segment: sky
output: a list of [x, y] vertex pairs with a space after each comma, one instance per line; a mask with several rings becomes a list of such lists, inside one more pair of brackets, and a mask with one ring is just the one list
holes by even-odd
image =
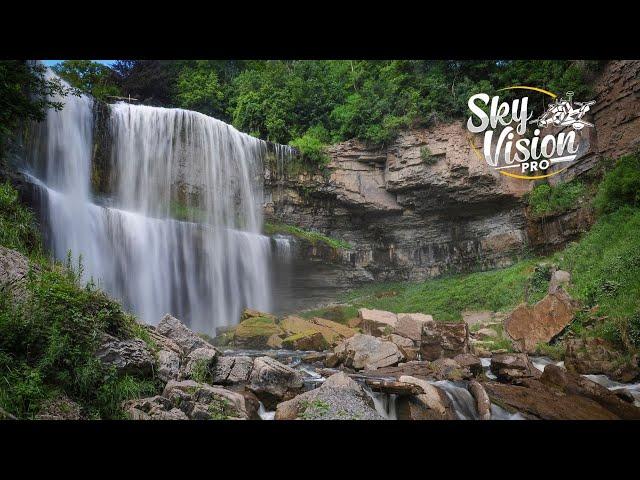
[[[55, 65], [63, 61], [64, 60], [42, 60], [43, 63], [48, 67], [54, 66]], [[108, 66], [110, 66], [117, 60], [95, 60], [93, 61], [98, 62], [104, 64]]]

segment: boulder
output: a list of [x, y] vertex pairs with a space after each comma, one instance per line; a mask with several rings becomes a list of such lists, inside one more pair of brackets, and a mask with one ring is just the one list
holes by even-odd
[[296, 419], [309, 420], [379, 420], [384, 419], [376, 411], [372, 399], [366, 393], [359, 384], [340, 371], [329, 377], [320, 387], [301, 394], [292, 399], [279, 404], [276, 409], [275, 420], [292, 420]]
[[17, 302], [23, 301], [27, 298], [28, 292], [27, 287], [28, 273], [32, 268], [35, 272], [40, 269], [36, 266], [31, 266], [27, 257], [17, 251], [0, 246], [0, 293], [6, 292]]
[[217, 359], [213, 372], [213, 383], [226, 385], [235, 384], [243, 384], [248, 382], [253, 366], [253, 358], [246, 356], [220, 356]]
[[190, 418], [181, 410], [173, 406], [170, 400], [161, 396], [152, 397], [127, 401], [123, 403], [123, 409], [130, 420], [187, 420]]
[[392, 333], [397, 324], [398, 318], [396, 314], [391, 312], [362, 308], [358, 310], [358, 316], [361, 321], [359, 325], [363, 332], [369, 335], [378, 337]]
[[421, 339], [420, 353], [423, 360], [434, 360], [438, 358], [445, 357], [451, 358], [457, 355], [470, 352], [469, 341], [469, 329], [467, 323], [447, 323], [434, 321], [424, 323]]
[[107, 367], [115, 367], [119, 374], [128, 374], [142, 376], [148, 376], [152, 374], [154, 366], [155, 360], [151, 351], [145, 342], [138, 338], [122, 340], [108, 334], [104, 333], [101, 339], [101, 342], [95, 353], [96, 357]]
[[569, 272], [561, 270], [556, 270], [552, 273], [548, 288], [548, 293], [553, 293], [557, 292], [560, 287], [567, 288], [571, 280], [571, 276]]
[[608, 341], [598, 338], [583, 339], [579, 338], [572, 338], [567, 340], [564, 362], [568, 371], [580, 374], [603, 374], [617, 381], [626, 383], [631, 382], [640, 377], [640, 370], [637, 356], [628, 359], [622, 352], [618, 350]]
[[329, 346], [322, 333], [318, 331], [308, 331], [295, 334], [283, 339], [282, 344], [283, 348], [292, 350], [315, 351], [322, 351], [328, 348]]
[[539, 380], [531, 378], [525, 378], [520, 381], [518, 385], [501, 383], [491, 381], [483, 382], [483, 386], [491, 401], [511, 413], [518, 413], [525, 418], [530, 419], [561, 420], [615, 420], [620, 418], [590, 398], [572, 394], [565, 394], [554, 388], [549, 388]]
[[533, 353], [539, 343], [547, 343], [566, 328], [574, 318], [578, 305], [563, 289], [559, 288], [555, 291], [548, 294], [533, 306], [522, 304], [515, 309], [506, 319], [504, 323], [504, 330], [512, 340], [517, 351], [528, 353]]
[[559, 390], [566, 394], [573, 394], [582, 396], [593, 400], [620, 418], [627, 420], [640, 420], [640, 408], [628, 403], [620, 398], [613, 392], [593, 381], [579, 375], [570, 372], [553, 364], [549, 364], [545, 368], [540, 378], [541, 382], [548, 386]]
[[270, 318], [275, 321], [276, 317], [271, 314], [248, 308], [245, 308], [242, 313], [240, 320], [241, 322], [252, 318]]
[[398, 319], [396, 325], [393, 330], [393, 333], [410, 339], [418, 345], [421, 341], [423, 326], [427, 323], [433, 322], [433, 316], [420, 313], [402, 313], [397, 315]]
[[473, 376], [480, 376], [483, 372], [483, 367], [480, 359], [476, 356], [472, 354], [468, 353], [469, 354], [460, 354], [455, 356], [454, 359], [460, 366], [469, 370]]
[[349, 338], [357, 333], [358, 333], [355, 329], [331, 320], [324, 319], [324, 318], [315, 317], [311, 319], [314, 324], [325, 327], [330, 330], [336, 333], [340, 340], [345, 338]]
[[249, 377], [250, 383], [248, 388], [260, 399], [268, 410], [274, 410], [278, 403], [292, 398], [299, 393], [303, 389], [304, 383], [303, 378], [300, 373], [288, 366], [283, 364], [272, 358], [267, 356], [255, 358], [253, 368]]
[[449, 398], [444, 391], [424, 380], [409, 376], [401, 376], [398, 381], [418, 386], [423, 392], [417, 395], [399, 397], [397, 401], [398, 419], [403, 420], [453, 420], [457, 419], [453, 406]]
[[172, 350], [160, 350], [157, 354], [156, 374], [163, 382], [167, 382], [170, 380], [177, 380], [179, 376], [181, 363], [179, 354]]
[[491, 403], [488, 395], [483, 387], [480, 383], [475, 380], [471, 380], [468, 385], [468, 389], [471, 394], [476, 402], [476, 407], [478, 415], [481, 420], [491, 420]]
[[285, 336], [285, 332], [277, 325], [275, 317], [271, 315], [263, 316], [252, 316], [242, 321], [235, 329], [233, 339], [233, 344], [237, 347], [254, 349], [277, 348], [280, 342], [276, 338], [280, 339]]
[[447, 358], [440, 358], [430, 362], [429, 368], [431, 371], [431, 377], [437, 380], [442, 380], [457, 381], [469, 379], [472, 375], [469, 369], [459, 364], [455, 359]]
[[490, 371], [502, 381], [510, 382], [522, 378], [536, 378], [540, 376], [540, 372], [531, 362], [528, 356], [523, 353], [508, 353], [493, 355], [491, 358]]
[[255, 412], [253, 412], [253, 404], [248, 402], [243, 394], [220, 387], [196, 382], [192, 380], [170, 381], [165, 387], [162, 396], [170, 401], [172, 406], [182, 411], [191, 420], [243, 419], [255, 418]]
[[196, 334], [179, 320], [169, 314], [165, 315], [156, 328], [157, 333], [171, 340], [180, 347], [184, 355], [187, 355], [197, 348], [215, 348], [211, 344], [206, 341]]
[[[280, 327], [290, 336], [300, 335], [298, 338], [306, 337], [310, 339], [317, 333], [321, 334], [323, 341], [315, 340], [315, 348], [295, 348], [299, 350], [321, 350], [330, 346], [334, 346], [345, 338], [349, 338], [357, 332], [350, 328], [332, 321], [319, 318], [308, 320], [295, 316], [289, 316], [280, 321]], [[284, 342], [283, 343], [284, 348], [289, 348]], [[308, 340], [303, 343], [310, 343]]]
[[474, 337], [481, 340], [489, 340], [496, 339], [500, 336], [499, 335], [497, 331], [491, 328], [481, 328], [476, 332], [474, 333]]
[[398, 346], [407, 361], [417, 360], [419, 355], [419, 347], [417, 347], [415, 342], [409, 338], [395, 334], [392, 334], [381, 338], [390, 341]]
[[189, 379], [198, 374], [210, 374], [213, 370], [217, 353], [217, 350], [212, 347], [201, 347], [193, 350], [186, 358], [184, 362], [184, 366], [179, 376], [180, 379]]
[[361, 334], [357, 334], [335, 347], [334, 351], [339, 362], [345, 366], [357, 370], [372, 370], [396, 364], [405, 358], [397, 345], [391, 342], [380, 339], [370, 335]]

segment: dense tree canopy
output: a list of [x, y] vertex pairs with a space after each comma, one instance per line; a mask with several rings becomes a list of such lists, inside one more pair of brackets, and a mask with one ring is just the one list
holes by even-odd
[[[321, 161], [323, 145], [351, 138], [358, 138], [372, 144], [383, 144], [392, 140], [402, 127], [425, 125], [437, 120], [447, 120], [465, 115], [469, 95], [481, 91], [491, 94], [495, 89], [516, 84], [539, 86], [561, 94], [571, 89], [578, 97], [586, 95], [589, 78], [599, 66], [598, 62], [556, 60], [512, 61], [481, 60], [465, 61], [392, 60], [388, 61], [353, 60], [325, 61], [288, 60], [260, 61], [189, 61], [127, 60], [117, 62], [113, 69], [114, 75], [108, 75], [83, 61], [66, 61], [58, 69], [62, 76], [78, 87], [93, 92], [98, 84], [104, 90], [104, 82], [143, 102], [157, 105], [193, 109], [231, 123], [239, 129], [268, 140], [297, 146], [314, 162]], [[94, 78], [98, 72], [100, 81]]]

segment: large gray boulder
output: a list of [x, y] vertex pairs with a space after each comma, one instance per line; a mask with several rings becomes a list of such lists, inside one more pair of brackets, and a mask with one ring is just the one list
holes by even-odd
[[214, 367], [216, 357], [218, 353], [216, 349], [209, 347], [199, 347], [190, 352], [183, 362], [184, 366], [180, 372], [179, 377], [181, 379], [188, 379], [193, 378], [196, 373], [207, 375], [211, 373]]
[[507, 382], [523, 378], [536, 378], [540, 376], [540, 372], [532, 363], [527, 355], [523, 353], [509, 353], [505, 354], [499, 354], [492, 356], [490, 366], [491, 372], [501, 380]]
[[243, 384], [248, 382], [252, 371], [254, 362], [252, 358], [248, 356], [220, 356], [217, 359], [213, 372], [213, 383], [226, 385]]
[[180, 355], [172, 350], [161, 350], [157, 352], [157, 357], [156, 374], [162, 381], [167, 382], [171, 380], [176, 380], [179, 378], [181, 361], [180, 360]]
[[449, 323], [432, 321], [424, 323], [422, 332], [420, 353], [423, 360], [435, 360], [443, 357], [452, 358], [460, 354], [470, 353], [469, 340], [469, 329], [467, 324], [463, 322], [453, 323]]
[[360, 324], [359, 325], [366, 334], [378, 337], [392, 333], [398, 322], [398, 318], [395, 313], [379, 310], [362, 308], [358, 310], [358, 316], [360, 320]]
[[395, 365], [399, 362], [404, 360], [405, 358], [399, 347], [395, 343], [378, 338], [370, 335], [362, 334], [357, 334], [352, 337], [344, 341], [334, 348], [334, 353], [336, 360], [344, 365], [344, 366], [358, 370], [374, 370], [385, 367]]
[[155, 360], [151, 351], [145, 342], [138, 338], [122, 340], [105, 333], [101, 338], [101, 342], [95, 353], [97, 358], [107, 367], [115, 367], [118, 373], [142, 376], [149, 376], [153, 371]]
[[123, 403], [123, 409], [128, 418], [132, 420], [188, 420], [189, 418], [183, 411], [178, 408], [174, 407], [169, 399], [158, 395], [153, 397], [131, 400]]
[[249, 378], [250, 382], [248, 387], [263, 403], [268, 410], [274, 410], [278, 403], [284, 401], [289, 400], [302, 391], [304, 385], [304, 381], [302, 375], [292, 368], [279, 362], [273, 358], [266, 356], [255, 358], [253, 363], [253, 367]]
[[343, 373], [339, 372], [331, 376], [318, 388], [301, 394], [290, 400], [280, 403], [277, 407], [275, 420], [293, 420], [297, 419], [308, 420], [379, 420], [384, 419], [376, 411], [372, 400], [356, 382]]
[[157, 333], [170, 339], [182, 349], [184, 355], [188, 355], [194, 350], [198, 348], [208, 348], [213, 349], [215, 347], [197, 335], [179, 320], [168, 314], [165, 315], [156, 328]]
[[253, 404], [241, 393], [229, 390], [219, 386], [214, 386], [189, 380], [182, 381], [169, 381], [165, 387], [162, 396], [170, 401], [172, 406], [182, 411], [189, 419], [196, 420], [243, 419], [259, 418]]

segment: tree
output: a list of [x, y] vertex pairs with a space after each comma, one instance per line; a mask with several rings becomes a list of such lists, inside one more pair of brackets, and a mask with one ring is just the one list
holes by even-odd
[[71, 85], [96, 98], [102, 100], [108, 100], [108, 96], [119, 96], [121, 93], [117, 83], [118, 78], [113, 70], [107, 66], [90, 60], [66, 60], [52, 67], [53, 72], [54, 71]]

